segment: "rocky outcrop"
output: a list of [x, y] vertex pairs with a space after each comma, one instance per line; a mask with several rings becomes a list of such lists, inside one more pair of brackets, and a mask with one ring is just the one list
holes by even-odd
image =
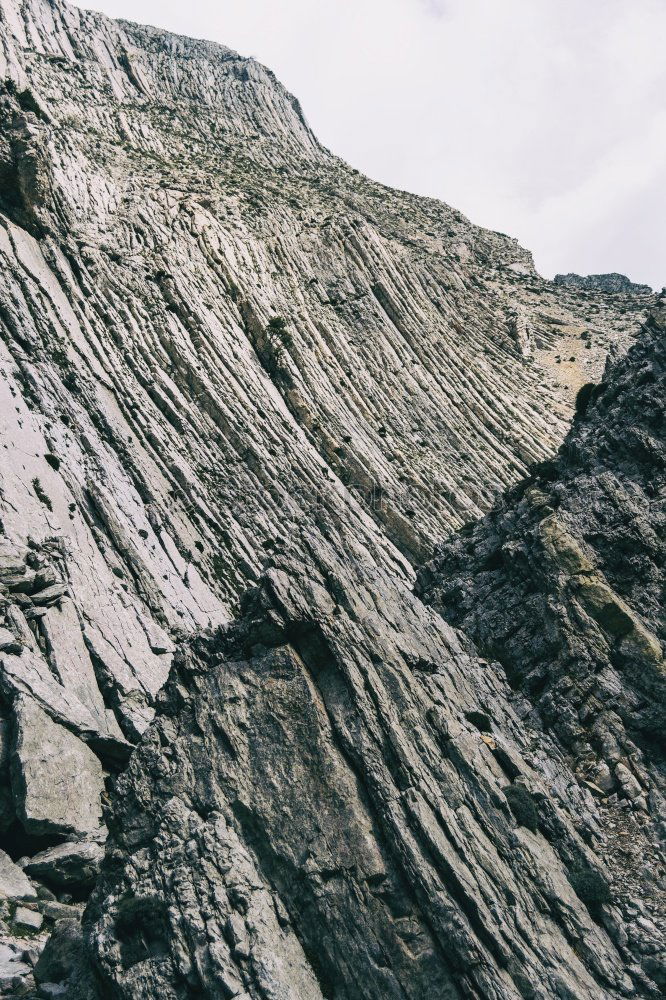
[[[666, 586], [666, 442], [664, 418], [666, 394], [666, 298], [662, 298], [637, 344], [611, 369], [600, 386], [587, 386], [578, 397], [578, 419], [555, 460], [536, 466], [532, 477], [506, 496], [483, 520], [441, 545], [434, 560], [419, 574], [419, 592], [452, 623], [464, 629], [487, 655], [500, 661], [513, 688], [524, 696], [524, 714], [533, 726], [555, 738], [569, 756], [578, 779], [602, 803], [614, 855], [614, 878], [626, 894], [643, 896], [649, 922], [663, 928], [666, 911], [666, 888], [663, 841], [666, 825], [666, 781], [664, 749], [666, 684], [664, 591]], [[616, 832], [632, 838], [621, 847]]]
[[18, 816], [27, 834], [79, 835], [84, 836], [97, 832], [101, 824], [101, 795], [104, 787], [102, 767], [97, 757], [82, 741], [62, 727], [51, 721], [46, 713], [31, 699], [19, 694], [14, 700], [15, 734], [12, 765], [12, 786]]
[[[503, 677], [409, 593], [414, 567], [440, 538], [489, 509], [496, 497], [562, 442], [580, 388], [600, 376], [608, 353], [629, 346], [655, 296], [648, 291], [588, 292], [543, 281], [514, 239], [473, 226], [454, 208], [374, 184], [320, 147], [295, 100], [264, 67], [223, 47], [105, 18], [55, 0], [0, 0], [0, 592], [0, 845], [36, 887], [37, 899], [8, 898], [0, 905], [0, 946], [8, 948], [6, 980], [30, 985], [37, 952], [55, 925], [54, 942], [33, 972], [42, 994], [93, 997], [99, 988], [114, 996], [355, 996], [412, 996], [616, 996], [653, 991], [655, 978], [614, 903], [591, 899], [588, 882], [607, 877], [597, 842], [604, 834], [589, 788], [577, 786], [556, 741], [533, 733], [512, 709]], [[83, 938], [71, 897], [86, 897], [99, 865], [109, 804], [113, 838]], [[650, 648], [650, 630], [638, 613], [630, 642]], [[178, 658], [165, 694], [174, 649], [199, 630], [208, 631]], [[603, 616], [606, 574], [586, 596]], [[618, 783], [643, 780], [622, 757]], [[636, 612], [625, 594], [615, 618]], [[120, 779], [134, 745], [144, 747]]]
[[[666, 583], [666, 510], [666, 444], [664, 432], [664, 401], [666, 397], [666, 299], [662, 299], [639, 341], [598, 386], [588, 386], [580, 393], [577, 421], [556, 458], [535, 468], [532, 476], [504, 498], [485, 519], [441, 545], [433, 561], [420, 574], [420, 592], [504, 665], [512, 684], [533, 697], [549, 728], [584, 761], [589, 755], [590, 733], [600, 760], [588, 767], [590, 780], [597, 778], [606, 791], [619, 790], [622, 782], [614, 773], [618, 767], [628, 785], [623, 757], [636, 761], [638, 750], [625, 745], [628, 732], [652, 757], [663, 738], [666, 677], [663, 646], [666, 636], [663, 596]], [[639, 782], [630, 798], [646, 809], [647, 797]], [[623, 751], [616, 744], [621, 730]]]
[[[500, 672], [404, 588], [340, 562], [322, 546], [317, 565], [277, 564], [248, 598], [238, 625], [199, 640], [177, 658], [174, 673], [160, 698], [159, 713], [115, 789], [107, 862], [84, 924], [105, 995], [351, 998], [556, 997], [597, 998], [658, 994], [656, 988], [629, 956], [621, 914], [609, 897], [595, 898], [586, 882], [606, 887], [598, 813], [589, 791], [573, 782], [555, 741], [529, 729], [510, 706], [510, 693]], [[533, 816], [526, 816], [518, 801], [528, 802]]]
[[605, 274], [594, 274], [583, 276], [574, 273], [562, 274], [557, 274], [554, 279], [556, 285], [593, 291], [600, 291], [605, 293], [616, 294], [636, 293], [643, 294], [652, 292], [651, 286], [633, 282], [623, 274], [614, 272]]

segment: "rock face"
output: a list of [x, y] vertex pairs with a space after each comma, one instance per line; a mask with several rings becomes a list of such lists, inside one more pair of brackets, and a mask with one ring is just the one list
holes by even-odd
[[[630, 800], [647, 809], [647, 782], [639, 764], [643, 757], [661, 763], [657, 750], [665, 733], [666, 686], [664, 593], [666, 588], [666, 439], [664, 423], [666, 392], [666, 296], [651, 318], [642, 339], [609, 372], [605, 382], [582, 390], [575, 425], [556, 458], [536, 468], [532, 477], [510, 493], [481, 521], [440, 546], [433, 561], [419, 575], [420, 592], [505, 667], [511, 683], [532, 698], [546, 727], [578, 758], [579, 765], [592, 782], [597, 777], [604, 790], [626, 791]], [[653, 803], [658, 813], [663, 806], [655, 786]], [[641, 776], [637, 782], [632, 775], [637, 768]]]
[[[25, 936], [36, 950], [57, 927], [37, 977], [42, 995], [137, 997], [342, 998], [655, 996], [658, 938], [631, 921], [624, 889], [608, 900], [605, 817], [594, 787], [634, 803], [617, 824], [656, 813], [658, 781], [641, 755], [658, 724], [637, 681], [617, 693], [603, 730], [632, 741], [592, 777], [571, 768], [571, 744], [518, 701], [501, 670], [411, 593], [415, 567], [443, 537], [477, 516], [561, 443], [578, 399], [582, 408], [608, 357], [631, 344], [655, 298], [648, 289], [596, 290], [546, 282], [514, 239], [475, 227], [449, 206], [374, 185], [319, 145], [295, 100], [266, 68], [223, 47], [105, 18], [55, 0], [0, 0], [0, 542], [0, 845], [38, 884], [39, 898], [17, 924], [18, 897], [0, 901], [0, 946], [10, 949], [8, 978], [17, 977]], [[575, 547], [554, 523], [550, 542], [580, 586], [579, 604], [614, 646], [604, 680], [613, 688], [624, 656], [640, 675], [659, 648], [658, 533], [622, 583], [620, 566], [575, 566]], [[112, 837], [82, 933], [69, 891], [84, 895], [98, 868], [108, 807]], [[627, 487], [614, 528], [641, 498]], [[562, 713], [579, 713], [579, 701], [561, 699]]]
[[[664, 737], [666, 730], [666, 616], [663, 603], [666, 589], [666, 296], [649, 321], [640, 341], [609, 371], [603, 384], [581, 391], [575, 425], [555, 459], [536, 468], [533, 477], [508, 494], [482, 521], [443, 544], [430, 564], [419, 573], [419, 592], [454, 625], [462, 627], [486, 654], [501, 663], [513, 688], [524, 695], [524, 714], [534, 727], [552, 736], [568, 755], [578, 779], [602, 802], [616, 887], [626, 895], [644, 896], [652, 926], [666, 926], [666, 882], [663, 856], [657, 847], [666, 832]], [[621, 846], [617, 833], [632, 838]]]
[[614, 272], [605, 274], [595, 274], [583, 276], [573, 273], [555, 275], [554, 281], [556, 285], [582, 289], [590, 291], [599, 291], [612, 294], [635, 293], [643, 294], [653, 292], [650, 286], [633, 282], [629, 278], [622, 274]]
[[[117, 785], [107, 863], [85, 923], [106, 994], [122, 996], [367, 997], [554, 997], [605, 998], [633, 994], [626, 949], [613, 942], [623, 920], [612, 904], [597, 908], [575, 881], [582, 870], [605, 887], [603, 862], [595, 850], [603, 835], [590, 793], [573, 782], [556, 742], [527, 728], [512, 709], [506, 682], [499, 671], [404, 588], [340, 562], [322, 546], [316, 564], [275, 566], [248, 599], [238, 625], [196, 643], [180, 657], [160, 700], [159, 713]], [[534, 812], [534, 822], [522, 814], [507, 789], [520, 789]], [[647, 996], [658, 995], [639, 968], [634, 974]]]
[[95, 754], [78, 738], [51, 720], [30, 697], [18, 695], [14, 702], [16, 730], [12, 756], [12, 786], [18, 815], [26, 832], [32, 834], [74, 835], [84, 836], [96, 833], [101, 825], [101, 795], [104, 788], [102, 766]]

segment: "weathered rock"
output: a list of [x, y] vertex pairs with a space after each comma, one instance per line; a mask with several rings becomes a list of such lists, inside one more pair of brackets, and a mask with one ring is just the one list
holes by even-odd
[[[283, 542], [282, 526], [322, 508], [344, 517], [386, 561], [395, 556], [373, 531], [373, 519], [405, 554], [422, 554], [444, 533], [486, 509], [495, 496], [562, 440], [578, 386], [600, 373], [609, 345], [628, 342], [652, 295], [584, 297], [538, 278], [528, 254], [509, 238], [473, 226], [453, 208], [375, 185], [320, 147], [294, 101], [266, 69], [221, 46], [177, 38], [42, 0], [3, 0], [3, 76], [15, 82], [4, 95], [9, 147], [19, 140], [41, 183], [20, 188], [3, 222], [1, 246], [6, 313], [7, 432], [26, 455], [7, 485], [6, 527], [15, 538], [56, 533], [71, 544], [70, 592], [82, 615], [102, 632], [123, 665], [118, 701], [131, 690], [154, 696], [169, 669], [140, 630], [144, 618], [187, 628], [227, 620], [238, 596], [261, 572], [261, 553]], [[286, 317], [290, 344], [272, 344], [265, 328], [276, 314]], [[16, 89], [48, 111], [48, 121], [22, 107]], [[39, 366], [25, 360], [25, 344], [40, 356]], [[150, 112], [154, 99], [169, 107], [168, 115]], [[48, 317], [37, 289], [49, 289]], [[9, 502], [21, 490], [20, 518]], [[19, 168], [8, 150], [7, 177]], [[577, 360], [556, 365], [560, 352]]]
[[21, 950], [10, 948], [0, 943], [0, 987], [3, 996], [9, 996], [16, 995], [12, 988], [16, 985], [22, 984], [32, 971], [30, 965], [21, 960]]
[[[74, 978], [85, 965], [85, 957], [83, 939], [80, 924], [77, 920], [63, 919], [58, 922], [35, 967], [34, 973], [36, 981], [43, 990], [45, 984], [58, 984], [63, 991], [63, 983]], [[93, 997], [95, 993], [91, 990], [88, 997]], [[81, 993], [81, 1000], [85, 999], [85, 994]], [[69, 996], [74, 997], [74, 993], [70, 991]], [[74, 983], [70, 984], [74, 990]]]
[[556, 285], [615, 294], [620, 293], [652, 293], [651, 287], [647, 285], [633, 282], [623, 274], [615, 272], [603, 274], [594, 274], [583, 276], [574, 273], [562, 274], [557, 274], [554, 279]]
[[581, 415], [555, 461], [536, 468], [532, 479], [510, 494], [479, 524], [443, 545], [420, 577], [420, 590], [503, 664], [512, 681], [534, 696], [544, 722], [583, 761], [590, 747], [636, 797], [641, 785], [628, 769], [643, 757], [639, 747], [643, 740], [662, 742], [666, 720], [666, 667], [663, 649], [666, 627], [663, 603], [666, 575], [666, 447], [664, 424], [666, 389], [666, 300], [662, 299], [638, 343], [609, 371], [604, 383], [588, 392]]
[[33, 603], [38, 606], [43, 605], [50, 605], [60, 601], [67, 593], [67, 585], [62, 583], [55, 583], [31, 595]]
[[74, 904], [74, 905], [53, 900], [41, 900], [38, 904], [38, 908], [45, 918], [50, 921], [56, 922], [64, 919], [80, 921], [84, 904]]
[[108, 728], [122, 741], [122, 734], [115, 720], [110, 721], [81, 629], [75, 606], [69, 598], [63, 597], [58, 607], [49, 608], [41, 624], [41, 630], [45, 639], [51, 668], [65, 688], [75, 694], [82, 704], [86, 706], [98, 723], [101, 730]]
[[19, 905], [15, 911], [13, 919], [14, 924], [19, 930], [38, 931], [41, 929], [43, 922], [43, 916], [38, 910], [28, 909], [27, 907]]
[[[111, 822], [110, 863], [102, 875], [85, 925], [106, 990], [133, 997], [157, 995], [217, 997], [224, 990], [261, 998], [269, 969], [276, 993], [347, 998], [391, 997], [517, 997], [531, 981], [538, 997], [610, 998], [632, 988], [623, 957], [572, 889], [573, 871], [602, 864], [577, 831], [585, 822], [593, 840], [599, 835], [594, 803], [575, 787], [557, 747], [544, 733], [536, 743], [509, 706], [510, 696], [499, 673], [479, 661], [468, 645], [402, 587], [340, 560], [322, 544], [317, 563], [277, 565], [245, 603], [244, 616], [234, 628], [199, 641], [176, 659], [176, 670], [160, 699], [158, 715], [119, 782]], [[505, 787], [519, 776], [538, 802], [536, 830], [527, 829], [508, 808]]]
[[126, 760], [131, 750], [131, 745], [119, 733], [114, 719], [110, 725], [107, 715], [102, 723], [80, 700], [75, 693], [62, 685], [52, 672], [42, 652], [25, 649], [21, 656], [0, 656], [0, 690], [10, 699], [23, 696], [35, 701], [55, 722], [74, 731], [82, 740], [94, 747], [105, 760], [120, 761]]
[[[414, 562], [456, 527], [488, 510], [496, 497], [562, 442], [579, 387], [599, 377], [609, 350], [629, 345], [654, 297], [649, 291], [586, 291], [542, 280], [515, 240], [475, 227], [449, 206], [374, 185], [319, 146], [294, 100], [265, 68], [221, 46], [119, 22], [51, 0], [0, 0], [0, 408], [4, 460], [0, 469], [0, 624], [21, 639], [23, 652], [0, 651], [0, 694], [7, 704], [36, 706], [35, 742], [46, 727], [61, 750], [35, 748], [15, 771], [23, 810], [32, 783], [32, 830], [81, 837], [99, 820], [100, 758], [115, 771], [137, 741], [141, 746], [113, 793], [113, 834], [100, 884], [87, 913], [84, 949], [74, 926], [68, 962], [39, 976], [41, 994], [91, 1000], [100, 994], [129, 1000], [207, 996], [240, 1000], [476, 997], [491, 1000], [654, 997], [659, 983], [652, 938], [607, 903], [597, 908], [575, 894], [574, 870], [607, 877], [603, 793], [655, 789], [632, 745], [608, 743], [580, 776], [571, 767], [567, 726], [584, 743], [597, 696], [578, 700], [578, 645], [560, 679], [551, 734], [526, 699], [515, 702], [501, 672], [410, 593]], [[567, 519], [544, 509], [536, 549], [588, 630], [603, 666], [609, 647], [638, 673], [659, 666], [658, 578], [645, 561], [647, 611]], [[617, 677], [601, 670], [603, 693], [640, 721], [650, 715], [639, 691], [616, 693]], [[51, 874], [81, 873], [81, 851], [69, 845], [46, 852]], [[214, 630], [182, 652], [163, 696], [175, 642], [199, 628]], [[624, 802], [618, 826], [644, 819], [644, 793]], [[59, 802], [57, 753], [70, 771], [65, 788], [77, 801]], [[628, 534], [635, 497], [628, 488], [612, 510], [629, 511]], [[639, 830], [637, 840], [655, 869], [659, 858]], [[50, 955], [67, 951], [59, 920]], [[633, 443], [657, 456], [651, 434]], [[518, 816], [520, 797], [532, 804], [531, 817]]]
[[[535, 469], [532, 480], [508, 494], [484, 520], [443, 544], [419, 577], [419, 591], [455, 625], [463, 628], [488, 654], [501, 662], [511, 682], [531, 703], [530, 720], [554, 736], [570, 756], [578, 777], [589, 780], [593, 792], [650, 817], [625, 832], [623, 844], [616, 835], [618, 816], [612, 809], [606, 815], [606, 852], [612, 859], [611, 870], [618, 893], [639, 890], [649, 898], [662, 928], [666, 927], [666, 887], [658, 880], [666, 828], [666, 776], [663, 768], [666, 727], [666, 617], [664, 606], [666, 584], [666, 296], [650, 318], [638, 342], [581, 401], [580, 414], [556, 459]], [[640, 932], [632, 940], [636, 952], [649, 954], [651, 945], [639, 942]]]
[[17, 813], [26, 831], [32, 834], [84, 835], [99, 831], [102, 820], [100, 797], [104, 787], [102, 767], [97, 757], [83, 742], [50, 719], [30, 697], [18, 695], [14, 704], [16, 730], [12, 753], [12, 783]]
[[35, 889], [30, 880], [18, 866], [13, 863], [11, 859], [4, 851], [0, 850], [0, 896], [12, 898], [36, 898], [37, 894]]
[[33, 877], [54, 886], [63, 887], [76, 886], [81, 887], [90, 886], [95, 882], [104, 853], [103, 845], [96, 842], [77, 842], [58, 845], [34, 855], [24, 867], [25, 871]]

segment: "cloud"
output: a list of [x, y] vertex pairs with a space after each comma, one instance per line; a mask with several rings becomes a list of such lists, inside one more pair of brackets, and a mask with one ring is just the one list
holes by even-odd
[[666, 243], [657, 232], [666, 217], [666, 172], [658, 132], [662, 129], [666, 80], [663, 40], [666, 35], [666, 3], [654, 0], [501, 0], [339, 0], [335, 5], [323, 0], [204, 0], [188, 5], [176, 0], [96, 0], [107, 13], [156, 24], [190, 35], [213, 38], [268, 64], [300, 99], [306, 114], [324, 144], [368, 174], [388, 184], [442, 198], [480, 223], [515, 235], [534, 252], [537, 264], [546, 274], [563, 271], [626, 270], [632, 277], [660, 286], [666, 282]]
[[417, 0], [423, 7], [427, 13], [437, 18], [444, 16], [448, 10], [448, 3], [444, 0]]

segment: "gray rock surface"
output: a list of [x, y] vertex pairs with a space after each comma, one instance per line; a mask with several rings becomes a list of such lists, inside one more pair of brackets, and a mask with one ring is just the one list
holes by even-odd
[[[554, 460], [536, 467], [532, 478], [507, 495], [482, 521], [443, 544], [430, 564], [420, 572], [418, 592], [502, 665], [512, 686], [522, 695], [523, 713], [535, 727], [552, 736], [565, 751], [582, 786], [589, 788], [602, 806], [611, 876], [617, 895], [629, 906], [639, 899], [647, 922], [634, 929], [639, 953], [665, 955], [666, 895], [664, 840], [666, 833], [666, 771], [664, 765], [666, 723], [666, 616], [664, 598], [666, 587], [666, 295], [652, 314], [638, 343], [608, 371], [603, 383], [582, 393], [573, 429]], [[640, 944], [640, 927], [647, 931], [649, 940]]]
[[31, 969], [30, 965], [21, 960], [21, 949], [15, 949], [0, 943], [0, 987], [3, 996], [16, 996], [14, 989], [15, 985], [21, 986], [30, 975]]
[[25, 930], [30, 931], [39, 931], [43, 923], [43, 915], [37, 911], [20, 905], [16, 907], [13, 920], [15, 927], [21, 931]]
[[648, 294], [652, 292], [651, 286], [633, 282], [623, 274], [614, 272], [603, 274], [594, 274], [583, 276], [574, 273], [562, 274], [557, 274], [554, 279], [556, 285], [615, 294], [631, 293]]
[[97, 876], [101, 862], [104, 856], [104, 846], [96, 842], [69, 842], [60, 844], [34, 855], [24, 867], [25, 871], [34, 878], [57, 887], [87, 887], [93, 885]]
[[[666, 686], [664, 593], [666, 586], [666, 448], [664, 425], [666, 390], [666, 296], [652, 315], [641, 340], [614, 366], [601, 386], [590, 386], [580, 395], [578, 419], [555, 460], [534, 468], [533, 477], [505, 497], [483, 521], [441, 545], [433, 562], [419, 574], [419, 591], [503, 664], [512, 683], [534, 699], [544, 723], [577, 756], [584, 775], [610, 793], [613, 789], [632, 802], [640, 801], [645, 780], [640, 763], [644, 751], [661, 766], [658, 750], [666, 730]], [[658, 814], [664, 803], [659, 798], [653, 802]]]
[[[106, 991], [128, 997], [242, 994], [255, 998], [293, 994], [292, 972], [283, 949], [302, 948], [296, 974], [313, 978], [296, 996], [384, 997], [520, 997], [529, 987], [535, 997], [605, 998], [632, 994], [631, 961], [605, 928], [613, 908], [590, 909], [574, 891], [574, 873], [582, 868], [605, 874], [598, 812], [588, 792], [574, 783], [556, 742], [527, 728], [511, 707], [507, 683], [493, 665], [480, 661], [469, 644], [403, 588], [340, 560], [322, 545], [316, 565], [275, 565], [259, 590], [249, 595], [238, 625], [199, 642], [179, 657], [154, 722], [117, 785], [107, 863], [85, 924]], [[533, 829], [517, 819], [505, 792], [519, 783], [538, 812]], [[644, 996], [657, 996], [656, 987], [638, 972]]]
[[12, 786], [18, 817], [29, 834], [72, 835], [84, 836], [99, 831], [102, 819], [101, 796], [104, 786], [102, 767], [97, 757], [81, 740], [51, 720], [32, 698], [19, 694], [14, 703], [15, 731], [11, 763]]
[[29, 878], [11, 859], [4, 851], [0, 850], [0, 896], [11, 898], [36, 898], [36, 892]]
[[95, 985], [81, 969], [85, 967], [84, 941], [79, 922], [73, 919], [65, 919], [58, 921], [50, 938], [40, 955], [34, 970], [35, 980], [39, 985], [42, 996], [49, 996], [49, 986], [51, 995], [67, 997], [70, 986], [63, 986], [64, 981], [69, 981], [80, 997], [94, 997], [96, 990]]
[[[58, 889], [59, 902], [42, 885], [29, 936], [31, 962], [56, 926], [37, 979], [41, 996], [149, 998], [383, 998], [654, 997], [661, 986], [659, 925], [632, 875], [622, 887], [610, 869], [625, 835], [656, 872], [664, 858], [633, 828], [655, 815], [656, 780], [636, 740], [582, 768], [569, 743], [507, 685], [504, 673], [411, 593], [414, 568], [440, 539], [489, 509], [498, 496], [562, 443], [581, 387], [600, 377], [608, 355], [630, 346], [656, 296], [644, 288], [593, 289], [543, 281], [516, 240], [476, 227], [448, 205], [383, 188], [354, 171], [318, 144], [294, 99], [266, 68], [224, 47], [82, 12], [58, 0], [0, 0], [0, 518], [0, 778], [4, 728], [18, 733], [12, 794], [0, 803], [0, 834], [17, 854], [15, 812], [28, 828], [23, 866]], [[621, 656], [656, 656], [654, 623], [606, 568], [595, 567], [581, 604], [609, 624]], [[100, 823], [103, 769], [107, 773], [112, 839], [82, 930], [68, 918], [65, 878], [88, 879], [101, 850], [87, 835]], [[601, 718], [610, 733], [651, 716], [631, 683]], [[0, 912], [14, 968], [23, 963], [10, 900]], [[658, 608], [658, 577], [652, 571], [642, 592]], [[564, 719], [581, 711], [577, 695], [558, 701]], [[589, 897], [605, 880], [614, 884], [610, 902]], [[606, 694], [619, 682], [611, 670], [602, 677]], [[561, 559], [574, 558], [555, 527]], [[613, 808], [616, 855], [607, 850]], [[20, 991], [37, 988], [23, 968]], [[48, 832], [56, 846], [30, 839]]]

